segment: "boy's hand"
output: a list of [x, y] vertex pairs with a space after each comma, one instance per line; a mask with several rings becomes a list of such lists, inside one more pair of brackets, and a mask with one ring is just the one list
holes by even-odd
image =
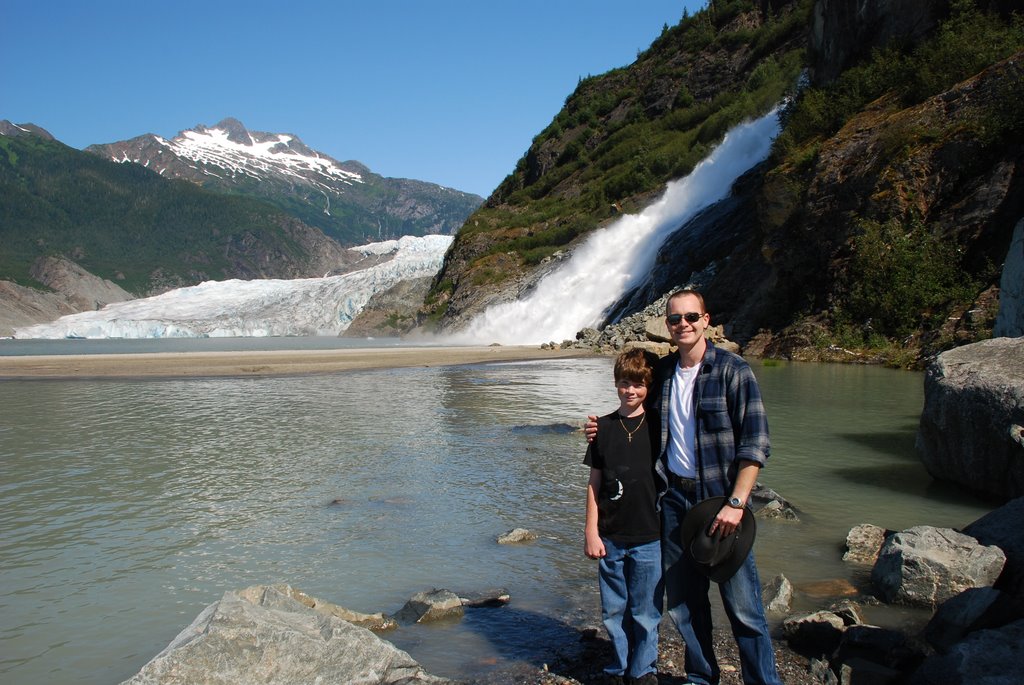
[[588, 443], [592, 443], [596, 437], [598, 431], [597, 416], [588, 415], [587, 421], [584, 425], [584, 432]]
[[585, 534], [585, 554], [588, 558], [595, 559], [599, 559], [606, 556], [606, 549], [599, 535]]

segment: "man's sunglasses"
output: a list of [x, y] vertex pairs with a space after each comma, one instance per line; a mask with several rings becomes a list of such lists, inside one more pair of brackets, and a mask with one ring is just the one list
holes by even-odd
[[689, 312], [684, 314], [672, 314], [667, 316], [666, 319], [668, 324], [673, 326], [678, 324], [683, 320], [691, 324], [695, 323], [702, 318], [702, 314], [695, 312]]

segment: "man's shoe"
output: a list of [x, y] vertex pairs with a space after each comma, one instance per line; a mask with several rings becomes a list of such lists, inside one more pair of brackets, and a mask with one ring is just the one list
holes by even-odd
[[637, 678], [631, 680], [632, 685], [658, 685], [658, 681], [657, 674], [653, 672], [649, 672]]

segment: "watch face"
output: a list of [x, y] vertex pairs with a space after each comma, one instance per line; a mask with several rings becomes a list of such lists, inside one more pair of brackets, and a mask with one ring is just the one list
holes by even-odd
[[728, 500], [731, 507], [740, 508], [742, 505], [741, 501], [737, 498], [733, 497]]

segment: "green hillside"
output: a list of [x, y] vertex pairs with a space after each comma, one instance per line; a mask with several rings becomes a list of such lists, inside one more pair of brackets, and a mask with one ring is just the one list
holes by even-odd
[[1024, 110], [1020, 105], [1024, 91], [1024, 24], [1018, 2], [920, 0], [895, 7], [883, 2], [864, 3], [857, 9], [823, 0], [718, 0], [664, 31], [630, 66], [582, 80], [551, 124], [538, 135], [510, 175], [459, 232], [420, 314], [423, 327], [458, 330], [491, 303], [513, 298], [546, 270], [549, 259], [625, 212], [637, 212], [662, 192], [666, 182], [685, 176], [734, 125], [783, 102], [782, 131], [767, 162], [744, 178], [721, 225], [687, 226], [688, 235], [728, 236], [728, 240], [669, 240], [661, 249], [641, 302], [629, 299], [631, 310], [613, 309], [618, 316], [629, 314], [697, 274], [719, 323], [764, 354], [800, 358], [886, 359], [897, 364], [915, 363], [939, 350], [989, 335], [997, 303], [999, 276], [1013, 227], [1024, 211]]
[[138, 165], [117, 164], [34, 135], [0, 138], [0, 278], [36, 287], [28, 273], [33, 262], [41, 255], [61, 255], [137, 294], [208, 279], [300, 274], [316, 256], [309, 253], [309, 228], [256, 200], [214, 194], [182, 181], [169, 181]]
[[434, 317], [443, 315], [457, 283], [475, 286], [508, 282], [580, 236], [606, 223], [620, 211], [637, 211], [670, 181], [686, 175], [720, 140], [728, 129], [747, 118], [763, 115], [792, 92], [805, 61], [805, 43], [812, 0], [789, 2], [755, 22], [750, 20], [760, 3], [732, 0], [683, 18], [677, 26], [667, 28], [631, 66], [582, 80], [553, 121], [535, 139], [514, 170], [457, 234], [449, 266], [458, 273], [443, 273], [430, 294]]

